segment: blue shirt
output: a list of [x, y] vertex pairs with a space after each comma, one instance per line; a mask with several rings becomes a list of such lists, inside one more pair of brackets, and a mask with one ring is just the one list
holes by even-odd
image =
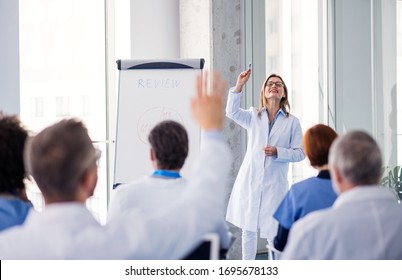
[[274, 218], [278, 221], [281, 226], [285, 228], [290, 229], [294, 222], [305, 216], [310, 212], [329, 207], [333, 204], [337, 196], [332, 187], [332, 185], [328, 171], [321, 171], [317, 177], [308, 178], [293, 185], [284, 198], [274, 214]]
[[159, 170], [155, 170], [152, 175], [154, 177], [158, 177], [168, 179], [177, 179], [181, 178], [181, 176], [179, 172], [170, 170], [165, 170], [157, 169]]
[[280, 115], [284, 115], [284, 116], [286, 115], [282, 109], [279, 109], [279, 110], [276, 115], [272, 123], [271, 124], [268, 118], [268, 134], [269, 134], [271, 130], [279, 116]]
[[16, 225], [22, 224], [24, 222], [27, 215], [32, 206], [33, 205], [29, 203], [16, 198], [0, 197], [0, 231]]

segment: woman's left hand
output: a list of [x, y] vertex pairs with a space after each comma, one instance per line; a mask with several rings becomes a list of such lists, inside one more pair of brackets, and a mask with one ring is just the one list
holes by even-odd
[[272, 146], [266, 146], [268, 147], [264, 147], [263, 150], [266, 156], [277, 156], [277, 151], [276, 147]]

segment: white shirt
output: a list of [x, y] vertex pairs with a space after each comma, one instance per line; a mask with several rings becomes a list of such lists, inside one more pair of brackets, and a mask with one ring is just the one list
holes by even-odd
[[224, 204], [225, 186], [222, 182], [222, 178], [227, 178], [231, 164], [230, 152], [222, 137], [218, 139], [207, 136], [204, 140], [199, 157], [194, 166], [194, 170], [199, 174], [190, 182], [181, 199], [167, 208], [146, 216], [134, 211], [123, 214], [104, 226], [100, 225], [83, 205], [78, 203], [57, 203], [47, 206], [42, 213], [30, 213], [26, 221], [22, 226], [18, 226], [0, 233], [0, 259], [169, 259], [179, 259], [192, 250], [194, 246], [202, 240], [203, 235], [211, 231], [215, 224], [219, 222], [219, 214]]
[[[184, 178], [168, 178], [149, 176], [147, 176], [131, 183], [120, 185], [117, 189], [112, 192], [112, 196], [110, 202], [108, 214], [108, 218], [110, 221], [123, 213], [134, 209], [139, 211], [144, 215], [163, 209], [167, 209], [169, 205], [180, 199], [188, 184], [187, 180]], [[231, 240], [231, 235], [228, 230], [223, 219], [223, 213], [221, 216], [222, 221], [216, 226], [216, 232], [219, 234], [221, 247], [226, 249], [230, 246]], [[223, 180], [221, 184], [226, 184], [225, 180]]]
[[116, 189], [111, 192], [111, 197], [108, 212], [108, 220], [112, 219], [124, 212], [134, 209], [146, 213], [165, 208], [174, 201], [175, 201], [185, 188], [187, 184], [187, 180], [183, 177], [177, 178], [165, 178], [149, 176], [145, 176], [137, 180], [126, 184], [119, 185]]
[[295, 223], [290, 232], [288, 242], [282, 255], [282, 259], [360, 259], [364, 260], [373, 259], [402, 259], [402, 244], [401, 240], [402, 226], [402, 205], [397, 203], [395, 196], [387, 189], [374, 186], [361, 186], [352, 189], [340, 195], [331, 208], [314, 212]]

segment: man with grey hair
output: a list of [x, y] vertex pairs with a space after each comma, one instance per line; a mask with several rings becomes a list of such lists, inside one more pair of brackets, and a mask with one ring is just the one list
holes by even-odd
[[400, 234], [402, 230], [402, 207], [397, 201], [394, 195], [387, 189], [378, 185], [382, 174], [382, 159], [380, 150], [374, 139], [366, 133], [361, 131], [352, 131], [334, 142], [330, 150], [329, 163], [333, 185], [339, 196], [331, 208], [314, 212], [297, 222], [290, 232], [289, 240], [281, 259], [402, 259], [402, 242], [400, 242]]
[[197, 82], [197, 94], [193, 99], [191, 105], [193, 115], [203, 130], [203, 144], [193, 171], [199, 176], [193, 178], [180, 200], [146, 217], [138, 212], [126, 212], [104, 226], [100, 225], [85, 206], [86, 199], [92, 195], [97, 181], [97, 161], [99, 154], [92, 144], [86, 128], [81, 122], [73, 119], [61, 121], [45, 129], [33, 138], [27, 150], [27, 161], [32, 174], [44, 196], [46, 207], [42, 213], [30, 212], [23, 226], [15, 227], [0, 234], [0, 259], [180, 259], [196, 246], [207, 232], [211, 232], [221, 220], [219, 215], [224, 207], [224, 199], [225, 187], [222, 183], [229, 173], [231, 162], [230, 152], [221, 133], [224, 119], [223, 98], [225, 91], [225, 82], [216, 74], [213, 80], [210, 93], [199, 76]]

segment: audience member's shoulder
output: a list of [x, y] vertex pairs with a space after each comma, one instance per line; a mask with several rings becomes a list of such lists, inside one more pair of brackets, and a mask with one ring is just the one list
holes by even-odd
[[130, 182], [119, 184], [114, 190], [114, 191], [119, 192], [123, 192], [141, 185], [143, 182], [145, 180], [149, 178], [149, 176], [145, 176]]
[[189, 181], [186, 177], [182, 177], [178, 180], [180, 180], [180, 183], [184, 184], [188, 184], [189, 182]]
[[307, 188], [310, 187], [316, 183], [316, 177], [312, 177], [305, 179], [295, 183], [292, 185], [290, 190], [294, 192], [299, 192], [303, 191]]
[[[1, 231], [0, 232], [0, 244], [3, 245], [7, 245], [5, 244], [9, 241], [7, 240], [12, 240], [22, 233], [23, 235], [23, 230], [25, 226], [24, 223], [22, 224], [15, 225], [13, 226], [8, 228]], [[32, 210], [27, 214], [30, 215], [36, 215], [39, 213], [33, 213], [37, 211], [33, 210]]]
[[310, 228], [314, 228], [318, 225], [322, 225], [326, 220], [330, 219], [329, 216], [330, 216], [332, 212], [332, 208], [330, 207], [328, 208], [320, 209], [309, 213], [301, 219], [297, 221], [296, 221], [295, 225], [298, 225], [296, 226], [304, 229], [302, 230], [307, 230]]

